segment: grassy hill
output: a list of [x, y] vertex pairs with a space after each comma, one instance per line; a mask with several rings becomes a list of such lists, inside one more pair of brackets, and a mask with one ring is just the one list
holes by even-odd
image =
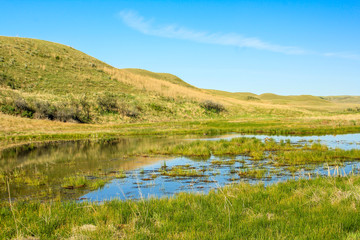
[[0, 105], [3, 113], [39, 118], [56, 118], [63, 121], [98, 122], [127, 121], [138, 121], [183, 118], [196, 118], [208, 115], [212, 115], [212, 111], [203, 107], [201, 103], [212, 98], [206, 91], [193, 87], [172, 74], [156, 73], [138, 69], [116, 69], [96, 59], [70, 47], [55, 43], [40, 40], [8, 37], [0, 37]]
[[360, 104], [360, 96], [353, 96], [346, 95], [342, 96], [325, 96], [320, 98], [322, 98], [329, 101], [339, 103], [351, 103]]
[[359, 98], [355, 96], [347, 97], [338, 96], [332, 97], [323, 97], [308, 95], [302, 95], [284, 96], [270, 93], [266, 93], [259, 95], [247, 92], [230, 92], [215, 90], [207, 90], [216, 95], [239, 100], [247, 102], [252, 102], [255, 104], [268, 104], [275, 108], [282, 106], [290, 106], [294, 109], [301, 109], [302, 111], [307, 110], [313, 113], [323, 114], [324, 113], [336, 113], [353, 112], [359, 107], [360, 101], [360, 96]]
[[223, 118], [252, 115], [300, 116], [317, 114], [323, 112], [337, 112], [342, 111], [356, 103], [336, 103], [323, 98], [311, 96], [281, 96], [273, 94], [231, 93], [223, 91], [200, 89], [187, 83], [174, 75], [166, 73], [156, 73], [139, 69], [118, 69], [70, 47], [56, 43], [41, 40], [11, 37], [0, 37], [0, 110], [3, 114], [14, 115], [30, 118], [57, 120], [67, 122], [112, 123], [110, 122], [138, 122], [195, 119]]

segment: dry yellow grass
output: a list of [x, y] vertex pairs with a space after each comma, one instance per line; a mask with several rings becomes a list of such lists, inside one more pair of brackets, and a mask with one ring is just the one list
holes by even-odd
[[177, 98], [181, 97], [182, 98], [189, 98], [195, 101], [202, 101], [207, 100], [211, 97], [206, 91], [201, 89], [191, 88], [183, 86], [159, 79], [154, 78], [150, 77], [146, 77], [141, 75], [135, 74], [125, 69], [118, 69], [110, 67], [104, 67], [103, 70], [114, 78], [126, 84], [134, 86], [140, 90], [150, 91], [168, 97]]

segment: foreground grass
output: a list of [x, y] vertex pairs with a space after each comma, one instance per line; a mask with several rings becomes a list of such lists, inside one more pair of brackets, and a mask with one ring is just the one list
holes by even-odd
[[238, 239], [246, 238], [261, 239], [358, 239], [360, 235], [360, 216], [359, 212], [360, 186], [360, 176], [355, 176], [343, 178], [319, 178], [308, 180], [290, 181], [273, 185], [265, 188], [261, 185], [253, 186], [246, 184], [233, 185], [205, 195], [197, 194], [181, 194], [174, 198], [153, 199], [136, 201], [111, 201], [101, 204], [66, 202], [42, 202], [14, 203], [12, 210], [7, 202], [1, 204], [0, 218], [2, 225], [0, 229], [0, 238], [7, 239], [32, 236], [43, 239], [60, 239], [64, 238], [81, 239], [87, 238], [96, 239], [112, 239], [116, 238], [141, 239]]

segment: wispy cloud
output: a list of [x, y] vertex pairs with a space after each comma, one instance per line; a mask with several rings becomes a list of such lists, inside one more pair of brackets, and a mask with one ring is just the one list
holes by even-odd
[[321, 54], [326, 57], [334, 57], [348, 59], [356, 60], [360, 60], [360, 56], [356, 54], [345, 52], [329, 52]]
[[182, 39], [202, 43], [232, 46], [243, 48], [250, 48], [259, 50], [263, 50], [275, 52], [292, 55], [319, 55], [327, 57], [333, 57], [353, 59], [360, 59], [359, 55], [347, 53], [337, 53], [333, 52], [325, 53], [318, 53], [297, 47], [293, 46], [285, 46], [266, 42], [260, 39], [253, 37], [245, 37], [239, 34], [233, 33], [211, 33], [191, 30], [177, 25], [155, 25], [153, 19], [147, 20], [134, 11], [129, 10], [125, 10], [118, 13], [124, 23], [128, 26], [144, 34], [149, 35], [177, 39]]

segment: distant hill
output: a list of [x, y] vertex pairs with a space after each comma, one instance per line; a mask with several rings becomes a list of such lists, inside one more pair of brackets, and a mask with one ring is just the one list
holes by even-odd
[[325, 96], [320, 98], [322, 98], [329, 101], [339, 103], [351, 103], [360, 104], [360, 96], [353, 96], [346, 95], [342, 96]]
[[234, 92], [234, 93], [216, 90], [209, 90], [209, 91], [219, 95], [234, 98], [245, 101], [253, 101], [266, 102], [274, 104], [293, 105], [299, 104], [302, 105], [316, 105], [320, 106], [325, 105], [331, 105], [330, 101], [321, 97], [314, 96], [310, 95], [302, 95], [286, 96], [278, 95], [270, 93], [266, 93], [258, 95], [252, 93], [244, 92]]
[[319, 112], [343, 111], [345, 107], [344, 102], [331, 99], [309, 96], [281, 96], [273, 94], [232, 93], [224, 91], [201, 89], [191, 85], [174, 75], [167, 73], [157, 73], [139, 69], [118, 69], [75, 49], [71, 47], [56, 43], [34, 39], [0, 36], [0, 113], [25, 117], [65, 121], [98, 123], [117, 122], [132, 122], [178, 120], [231, 117], [247, 114], [267, 114], [289, 116], [312, 114]]

